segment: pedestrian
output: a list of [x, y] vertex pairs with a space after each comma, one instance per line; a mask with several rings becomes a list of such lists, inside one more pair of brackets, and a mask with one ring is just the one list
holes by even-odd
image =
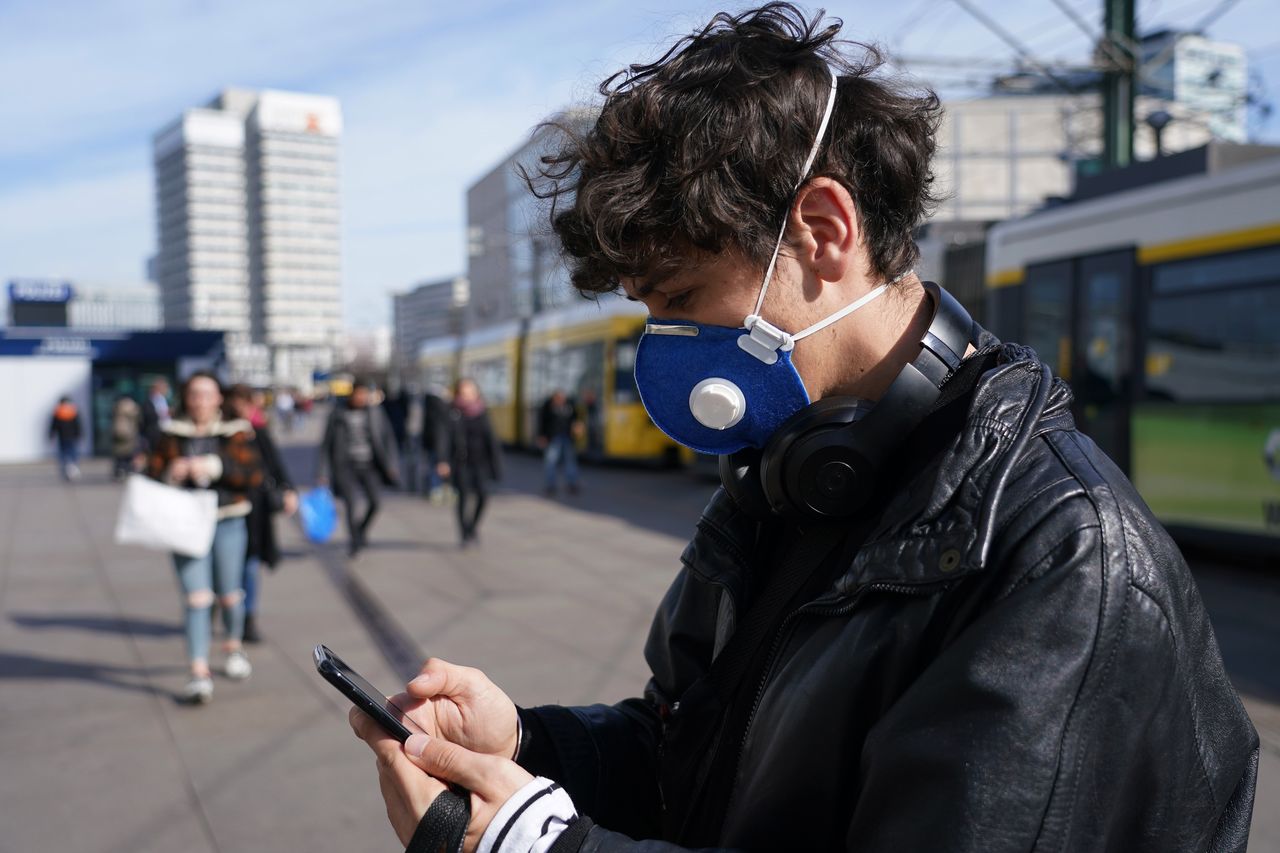
[[297, 405], [292, 389], [288, 388], [281, 388], [276, 393], [274, 402], [278, 420], [281, 430], [286, 434], [292, 433]]
[[119, 394], [113, 403], [111, 417], [111, 442], [113, 461], [113, 479], [118, 481], [133, 470], [134, 462], [139, 450], [142, 411], [137, 402], [127, 394]]
[[[930, 209], [939, 100], [884, 73], [879, 53], [838, 39], [840, 26], [781, 2], [720, 16], [648, 65], [633, 65], [608, 80], [592, 126], [551, 135], [534, 185], [549, 203], [575, 286], [586, 294], [618, 289], [650, 310], [634, 363], [639, 396], [657, 425], [691, 450], [720, 455], [723, 488], [709, 501], [645, 644], [651, 675], [641, 695], [612, 706], [518, 708], [479, 671], [430, 660], [403, 699], [427, 731], [401, 744], [353, 709], [352, 726], [374, 749], [388, 815], [401, 842], [428, 850], [465, 829], [466, 848], [493, 852], [718, 850], [1000, 853], [1031, 851], [1245, 851], [1255, 790], [1260, 741], [1227, 675], [1195, 582], [1177, 548], [1118, 468], [1073, 425], [1070, 388], [1027, 347], [995, 340], [944, 289], [916, 277], [914, 232]], [[466, 787], [465, 804], [447, 785]]]
[[141, 436], [148, 450], [154, 447], [160, 436], [163, 427], [170, 417], [170, 409], [168, 400], [170, 389], [168, 381], [162, 377], [157, 377], [150, 384], [142, 406]]
[[400, 446], [404, 484], [406, 491], [416, 494], [419, 490], [419, 481], [422, 453], [424, 421], [424, 411], [423, 396], [415, 386], [410, 385], [402, 389], [402, 403], [405, 413], [405, 426], [404, 437]]
[[[289, 517], [297, 512], [299, 497], [267, 425], [254, 428], [254, 446], [262, 463], [263, 475], [262, 483], [250, 493], [251, 510], [246, 519], [247, 533], [246, 553], [242, 581], [245, 611], [243, 637], [244, 643], [255, 644], [261, 641], [258, 618], [260, 597], [260, 567], [264, 565], [273, 570], [279, 565], [281, 555], [274, 527], [274, 516], [282, 512]], [[246, 419], [255, 411], [261, 411], [254, 403], [252, 390], [247, 385], [236, 384], [227, 392], [227, 409], [229, 417]]]
[[69, 396], [62, 396], [53, 412], [48, 431], [49, 436], [55, 443], [59, 464], [60, 475], [64, 481], [71, 482], [79, 479], [81, 473], [78, 465], [79, 457], [79, 442], [83, 433], [78, 409]]
[[581, 418], [585, 426], [586, 448], [586, 458], [593, 462], [598, 462], [604, 457], [604, 432], [603, 415], [598, 394], [593, 388], [584, 389], [581, 395]]
[[570, 494], [578, 494], [580, 490], [576, 440], [581, 433], [582, 425], [576, 407], [563, 390], [556, 389], [543, 404], [539, 413], [536, 443], [543, 452], [544, 482], [545, 493], [549, 496], [556, 495], [561, 468]]
[[423, 419], [421, 439], [425, 456], [428, 477], [427, 494], [433, 504], [443, 503], [445, 499], [445, 480], [439, 473], [440, 464], [447, 461], [447, 456], [442, 456], [439, 448], [446, 443], [450, 407], [445, 398], [447, 390], [438, 385], [430, 385], [424, 393], [422, 405]]
[[[345, 503], [349, 535], [349, 556], [355, 558], [366, 545], [372, 521], [379, 508], [381, 485], [395, 485], [399, 480], [395, 438], [382, 408], [374, 404], [374, 385], [369, 380], [357, 379], [353, 384], [350, 396], [335, 405], [327, 422], [319, 454], [317, 483], [326, 484], [331, 480], [334, 494]], [[366, 508], [362, 518], [357, 512], [357, 491], [362, 495]]]
[[443, 440], [435, 454], [443, 461], [438, 464], [437, 471], [441, 477], [449, 478], [457, 492], [457, 515], [461, 548], [465, 548], [478, 542], [478, 525], [486, 504], [488, 495], [488, 482], [501, 480], [503, 466], [501, 445], [493, 430], [485, 402], [475, 382], [464, 377], [456, 383], [445, 427], [440, 436]]
[[212, 490], [217, 494], [218, 518], [210, 551], [196, 558], [174, 553], [173, 560], [184, 603], [184, 628], [191, 677], [181, 696], [188, 702], [207, 703], [214, 693], [208, 654], [211, 641], [211, 611], [215, 598], [221, 610], [225, 633], [223, 647], [226, 657], [223, 672], [231, 680], [245, 680], [252, 674], [252, 666], [242, 647], [244, 620], [244, 591], [242, 586], [247, 540], [246, 518], [251, 511], [251, 494], [263, 481], [262, 463], [255, 447], [253, 427], [243, 419], [226, 420], [222, 417], [223, 393], [219, 380], [212, 374], [201, 370], [187, 378], [179, 391], [180, 415], [165, 421], [147, 458], [147, 474], [157, 480], [183, 488]]

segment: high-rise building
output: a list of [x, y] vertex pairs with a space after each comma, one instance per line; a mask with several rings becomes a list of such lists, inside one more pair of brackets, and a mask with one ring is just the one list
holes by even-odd
[[462, 330], [462, 312], [467, 304], [468, 282], [463, 278], [454, 277], [419, 284], [406, 293], [393, 295], [393, 371], [412, 376], [421, 346], [427, 341], [460, 334]]
[[226, 89], [204, 107], [190, 110], [155, 136], [159, 245], [154, 271], [163, 295], [166, 326], [225, 329], [233, 374], [248, 381], [309, 386], [312, 372], [331, 368], [341, 332], [341, 288], [338, 171], [338, 145], [342, 127], [341, 109], [334, 98], [286, 92]]
[[[535, 174], [541, 157], [559, 142], [556, 131], [541, 126], [515, 151], [467, 189], [468, 259], [469, 300], [465, 325], [471, 330], [529, 317], [566, 302], [572, 295], [566, 271], [560, 260], [558, 242], [550, 232], [547, 205], [532, 194], [521, 173], [522, 169]], [[584, 130], [596, 119], [590, 110], [572, 110], [555, 116], [553, 120]]]

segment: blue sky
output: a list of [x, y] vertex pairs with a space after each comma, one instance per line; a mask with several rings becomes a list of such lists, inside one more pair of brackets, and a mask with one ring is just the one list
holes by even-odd
[[[629, 62], [655, 57], [673, 37], [697, 26], [727, 4], [662, 0], [608, 0], [590, 3], [477, 1], [461, 3], [327, 0], [164, 2], [156, 0], [0, 0], [0, 219], [0, 281], [19, 276], [59, 276], [87, 282], [126, 285], [139, 282], [154, 242], [150, 136], [186, 108], [207, 101], [222, 87], [278, 88], [335, 95], [342, 101], [345, 125], [342, 152], [344, 303], [349, 326], [385, 323], [390, 312], [388, 294], [423, 280], [465, 270], [464, 189], [514, 148], [541, 118], [568, 104], [590, 100], [599, 80]], [[879, 42], [902, 54], [1002, 58], [1014, 52], [951, 0], [828, 3], [829, 13], [844, 18], [848, 37]], [[981, 7], [1043, 56], [1084, 61], [1090, 42], [1050, 0], [981, 0]], [[1280, 99], [1280, 41], [1272, 0], [1237, 0], [1207, 32], [1245, 45], [1274, 98]], [[1191, 25], [1218, 6], [1218, 0], [1138, 0], [1140, 27]], [[963, 94], [975, 71], [950, 71], [931, 77], [923, 68], [918, 76], [952, 94]], [[1099, 20], [1102, 0], [1065, 0], [1091, 22]], [[1258, 127], [1262, 139], [1280, 142], [1280, 116]]]

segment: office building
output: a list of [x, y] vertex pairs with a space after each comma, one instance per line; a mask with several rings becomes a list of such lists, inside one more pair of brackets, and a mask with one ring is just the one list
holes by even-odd
[[410, 375], [416, 362], [419, 350], [426, 341], [460, 334], [462, 330], [462, 313], [467, 305], [468, 285], [466, 278], [453, 277], [434, 281], [421, 283], [408, 292], [393, 295], [393, 339], [392, 370], [403, 375]]
[[339, 104], [334, 98], [286, 92], [226, 89], [204, 107], [191, 109], [154, 137], [159, 243], [154, 269], [162, 293], [166, 326], [226, 330], [233, 375], [246, 381], [309, 386], [312, 372], [331, 368], [341, 332], [341, 281], [339, 225], [338, 146], [343, 123]]

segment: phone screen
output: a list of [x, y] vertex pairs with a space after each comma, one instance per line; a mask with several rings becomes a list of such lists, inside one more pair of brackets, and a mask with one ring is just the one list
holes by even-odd
[[368, 714], [390, 734], [403, 742], [410, 734], [423, 731], [403, 710], [386, 698], [384, 693], [376, 688], [324, 645], [317, 645], [314, 651], [315, 664], [319, 672], [363, 711]]

